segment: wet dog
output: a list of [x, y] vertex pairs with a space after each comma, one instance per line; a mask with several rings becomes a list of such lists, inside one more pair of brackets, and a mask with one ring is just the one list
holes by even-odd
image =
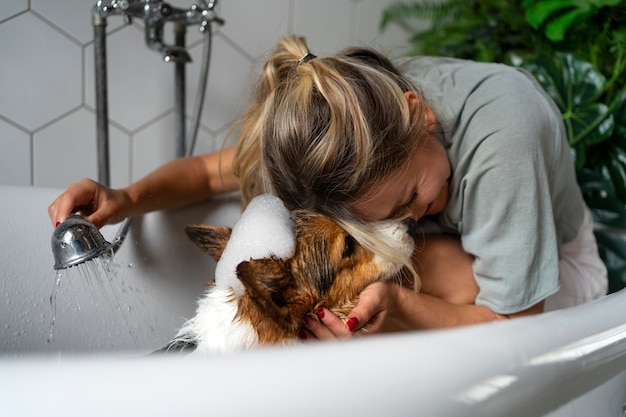
[[[243, 286], [240, 295], [231, 287], [219, 287], [212, 283], [198, 303], [196, 315], [185, 323], [176, 336], [162, 351], [192, 350], [199, 353], [235, 351], [269, 345], [292, 345], [300, 342], [298, 335], [306, 315], [313, 315], [322, 305], [344, 319], [358, 301], [359, 293], [371, 283], [396, 278], [403, 267], [402, 264], [389, 261], [363, 247], [336, 222], [325, 216], [306, 210], [297, 210], [289, 213], [296, 247], [292, 255], [284, 259], [274, 255], [243, 261], [236, 265], [236, 276]], [[187, 236], [204, 251], [219, 261], [231, 236], [232, 228], [216, 226], [197, 225], [186, 227]], [[384, 222], [378, 229], [392, 245], [408, 256], [413, 252], [414, 242], [408, 222]]]

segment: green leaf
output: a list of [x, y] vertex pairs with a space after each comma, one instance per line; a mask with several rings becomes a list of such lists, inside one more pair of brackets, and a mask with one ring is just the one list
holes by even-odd
[[615, 125], [615, 130], [614, 135], [623, 139], [626, 143], [626, 92], [622, 94], [616, 107], [613, 112], [614, 121]]
[[566, 96], [571, 108], [593, 102], [599, 98], [604, 90], [606, 79], [592, 64], [586, 61], [578, 59], [571, 54], [556, 54], [556, 65], [561, 69], [563, 78], [562, 85], [566, 87], [566, 91], [561, 92]]
[[622, 230], [604, 230], [600, 229], [595, 231], [595, 235], [598, 246], [599, 254], [607, 268], [609, 281], [609, 288], [608, 292], [611, 293], [618, 291], [626, 287], [626, 232]]
[[[590, 63], [576, 58], [571, 54], [558, 53], [553, 58], [541, 57], [524, 62], [522, 66], [533, 74], [543, 88], [553, 99], [562, 113], [567, 132], [570, 145], [575, 146], [583, 141], [585, 146], [598, 144], [611, 137], [614, 127], [613, 117], [605, 104], [596, 102], [602, 95], [606, 82], [605, 77]], [[577, 166], [581, 167], [580, 156], [584, 150], [576, 146]]]
[[623, 201], [626, 200], [626, 152], [624, 149], [614, 145], [611, 150], [606, 155], [607, 159], [606, 166], [608, 173], [616, 192], [617, 198]]
[[592, 13], [588, 10], [575, 9], [561, 15], [550, 22], [546, 25], [545, 32], [546, 35], [551, 41], [556, 42], [563, 40], [566, 32], [572, 24], [578, 21], [587, 19]]
[[541, 24], [551, 15], [560, 10], [571, 7], [571, 0], [552, 0], [550, 1], [544, 1], [538, 2], [527, 8], [526, 14], [526, 18], [533, 28], [538, 29]]
[[576, 169], [577, 180], [585, 201], [592, 213], [595, 222], [601, 224], [608, 225], [614, 227], [626, 229], [626, 210], [624, 206], [618, 198], [614, 190], [612, 183], [594, 171], [587, 169]]
[[602, 103], [593, 103], [593, 104], [576, 107], [573, 112], [564, 115], [565, 122], [571, 126], [573, 137], [570, 137], [570, 144], [574, 145], [583, 140], [586, 145], [595, 145], [605, 141], [612, 136], [614, 128], [614, 122], [613, 115], [608, 113], [608, 106]]

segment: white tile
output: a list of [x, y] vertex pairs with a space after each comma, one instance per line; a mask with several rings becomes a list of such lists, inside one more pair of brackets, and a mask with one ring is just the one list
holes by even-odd
[[[202, 116], [202, 123], [215, 131], [222, 129], [232, 123], [244, 109], [249, 101], [250, 94], [252, 63], [237, 50], [224, 40], [220, 34], [213, 38], [209, 77]], [[190, 115], [194, 108], [201, 64], [202, 44], [190, 49], [194, 62], [187, 70], [187, 111]]]
[[173, 134], [174, 124], [173, 116], [170, 112], [168, 116], [163, 117], [136, 133], [132, 139], [132, 180], [135, 181], [143, 177], [165, 163], [175, 158], [175, 143]]
[[[34, 186], [48, 186], [64, 188], [82, 178], [87, 177], [94, 179], [98, 179], [95, 125], [95, 115], [86, 109], [80, 109], [57, 122], [48, 126], [40, 132], [36, 133], [33, 138], [34, 172]], [[110, 141], [112, 161], [111, 183], [114, 187], [128, 184], [128, 137], [115, 128], [110, 128]]]
[[[109, 112], [109, 118], [131, 131], [135, 130], [165, 113], [173, 107], [174, 73], [174, 64], [164, 62], [160, 54], [146, 47], [144, 41], [143, 33], [134, 26], [130, 26], [107, 36], [107, 65]], [[95, 107], [94, 102], [94, 67], [93, 46], [89, 45], [86, 49], [86, 102], [90, 107]]]
[[289, 0], [257, 1], [259, 0], [242, 0], [238, 1], [222, 1], [222, 17], [227, 21], [221, 31], [254, 58], [274, 47], [277, 39], [291, 30]]
[[[31, 0], [31, 8], [55, 25], [67, 33], [82, 44], [93, 41], [92, 10], [97, 1], [83, 0], [63, 0], [62, 2], [46, 0]], [[124, 23], [121, 15], [115, 15], [107, 18], [107, 31], [113, 30], [123, 25]], [[62, 7], [59, 3], [63, 3]]]
[[3, 0], [0, 4], [0, 21], [2, 21], [18, 14], [28, 9], [28, 0]]
[[21, 13], [26, 10], [28, 10], [28, 0], [3, 0], [0, 4], [0, 22], [4, 20], [12, 17], [19, 13]]
[[31, 185], [31, 150], [30, 135], [0, 119], [0, 149], [3, 149], [0, 153], [0, 184], [11, 185]]
[[351, 10], [352, 2], [349, 0], [318, 0], [314, 1], [306, 0], [295, 0], [295, 10], [293, 27], [296, 34], [305, 36], [309, 47], [312, 53], [319, 55], [324, 55], [331, 54], [342, 48], [350, 46], [351, 42], [350, 26], [351, 18]]
[[[200, 127], [198, 131], [194, 147], [193, 148], [193, 155], [198, 155], [213, 152], [221, 148], [222, 139], [215, 134], [206, 129], [207, 128]], [[191, 142], [186, 142], [189, 147]]]
[[81, 48], [37, 18], [30, 14], [23, 14], [0, 25], [0, 54], [2, 61], [0, 68], [0, 90], [2, 94], [0, 101], [0, 114], [29, 130], [34, 130], [60, 116], [81, 104]]

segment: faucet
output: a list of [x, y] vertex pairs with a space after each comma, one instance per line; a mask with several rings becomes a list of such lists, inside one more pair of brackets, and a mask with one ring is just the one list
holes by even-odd
[[[132, 18], [142, 18], [145, 24], [145, 40], [148, 47], [161, 53], [165, 62], [174, 62], [176, 69], [176, 94], [175, 113], [178, 125], [177, 148], [177, 157], [192, 153], [198, 128], [208, 73], [211, 40], [211, 22], [224, 25], [224, 20], [218, 17], [214, 9], [218, 0], [203, 0], [203, 5], [194, 4], [187, 10], [173, 7], [162, 0], [97, 0], [92, 10], [92, 22], [94, 30], [94, 38], [96, 106], [96, 136], [98, 159], [98, 181], [106, 186], [110, 185], [109, 164], [107, 71], [106, 52], [106, 28], [108, 15], [122, 15], [126, 24], [132, 23]], [[116, 252], [124, 241], [132, 222], [132, 218], [124, 219], [112, 244], [106, 241], [95, 226], [79, 215], [71, 215], [68, 219], [56, 228], [52, 237], [52, 248], [55, 259], [54, 269], [64, 269], [96, 258], [107, 253], [112, 254]], [[199, 31], [205, 34], [201, 76], [192, 125], [191, 144], [188, 150], [185, 142], [184, 79], [184, 65], [192, 60], [184, 47], [184, 32], [187, 25], [199, 25]], [[176, 24], [177, 45], [168, 45], [163, 40], [163, 27], [168, 21]]]
[[193, 4], [188, 10], [174, 7], [162, 0], [108, 0], [110, 1], [99, 0], [95, 6], [103, 18], [112, 14], [122, 14], [126, 23], [130, 24], [134, 18], [140, 18], [144, 20], [145, 26], [145, 41], [148, 47], [161, 53], [165, 62], [190, 62], [191, 58], [186, 49], [180, 46], [166, 44], [163, 40], [163, 30], [165, 23], [171, 22], [183, 25], [199, 25], [199, 31], [204, 32], [208, 27], [210, 22], [215, 22], [221, 25], [225, 22], [215, 13], [216, 0], [204, 0], [202, 5]]

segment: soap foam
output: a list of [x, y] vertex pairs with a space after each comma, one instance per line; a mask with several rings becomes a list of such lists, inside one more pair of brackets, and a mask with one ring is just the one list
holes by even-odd
[[293, 227], [289, 212], [278, 197], [268, 194], [263, 194], [253, 198], [233, 228], [230, 238], [216, 267], [215, 278], [217, 288], [233, 288], [238, 298], [244, 293], [244, 287], [237, 277], [236, 268], [241, 262], [256, 259], [268, 258], [271, 254], [282, 259], [287, 259], [295, 254], [295, 237], [293, 231]]

